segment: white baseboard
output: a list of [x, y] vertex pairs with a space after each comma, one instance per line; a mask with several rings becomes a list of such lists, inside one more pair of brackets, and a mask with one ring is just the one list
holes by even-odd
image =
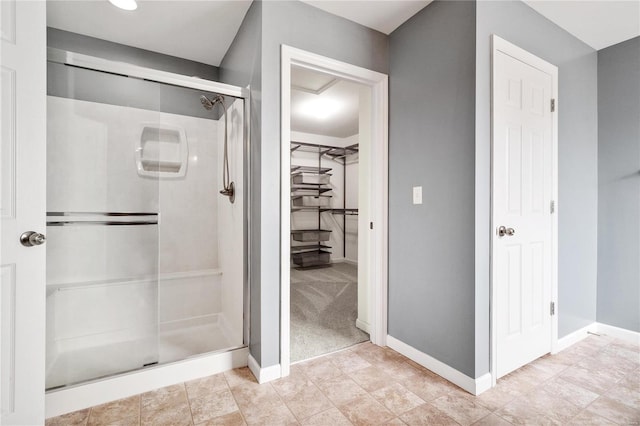
[[221, 353], [196, 357], [181, 361], [155, 367], [150, 367], [142, 370], [92, 382], [86, 384], [50, 391], [45, 394], [45, 418], [53, 417], [135, 395], [163, 387], [219, 373], [247, 365], [248, 347]]
[[251, 354], [249, 354], [248, 359], [248, 366], [250, 370], [256, 379], [260, 384], [264, 383], [281, 378], [281, 370], [280, 363], [266, 368], [261, 368], [259, 364]]
[[477, 395], [491, 388], [492, 381], [490, 372], [476, 379], [474, 379], [438, 360], [389, 335], [387, 335], [387, 346], [398, 352], [428, 369], [460, 387], [473, 395]]
[[600, 334], [609, 336], [632, 343], [640, 346], [640, 333], [626, 329], [621, 328], [601, 323], [597, 323], [597, 333]]
[[610, 336], [622, 340], [635, 344], [640, 345], [640, 333], [626, 329], [621, 328], [605, 324], [595, 322], [558, 339], [558, 340], [554, 353], [561, 351], [577, 343], [587, 337], [590, 333]]
[[359, 318], [357, 319], [356, 320], [356, 327], [369, 334], [370, 334], [370, 324], [359, 319]]
[[579, 329], [563, 337], [558, 339], [557, 343], [554, 350], [551, 350], [554, 354], [563, 350], [571, 346], [588, 337], [589, 333], [597, 333], [597, 323], [594, 323]]

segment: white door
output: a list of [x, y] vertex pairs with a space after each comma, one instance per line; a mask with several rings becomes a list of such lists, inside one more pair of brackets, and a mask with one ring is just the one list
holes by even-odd
[[20, 237], [25, 231], [45, 232], [46, 180], [46, 9], [44, 1], [1, 0], [1, 96], [0, 213], [1, 217], [0, 236], [1, 243], [0, 256], [1, 287], [0, 296], [0, 377], [1, 423], [5, 425], [40, 424], [44, 423], [45, 286], [45, 249], [36, 233], [32, 237], [33, 246], [27, 247], [21, 244]]
[[553, 234], [551, 205], [553, 189], [553, 120], [551, 108], [553, 84], [553, 72], [540, 70], [537, 63], [527, 63], [527, 56], [518, 58], [517, 51], [508, 53], [494, 49], [493, 64], [493, 184], [492, 204], [493, 220], [493, 286], [495, 309], [493, 330], [496, 334], [497, 379], [551, 351], [552, 323], [551, 318]]

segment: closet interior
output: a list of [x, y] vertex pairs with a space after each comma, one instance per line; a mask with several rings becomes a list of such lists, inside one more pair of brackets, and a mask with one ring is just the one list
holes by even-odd
[[291, 262], [290, 310], [291, 320], [291, 363], [343, 349], [368, 340], [366, 310], [367, 303], [366, 268], [359, 264], [359, 238], [363, 236], [359, 229], [360, 201], [367, 200], [366, 188], [361, 185], [361, 176], [367, 176], [360, 162], [361, 155], [366, 155], [368, 141], [360, 136], [361, 107], [361, 86], [331, 75], [294, 66], [291, 70], [291, 130], [290, 153], [291, 157], [290, 232]]

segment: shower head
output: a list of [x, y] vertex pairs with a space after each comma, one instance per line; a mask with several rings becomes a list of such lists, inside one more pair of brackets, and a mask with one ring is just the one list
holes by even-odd
[[216, 104], [221, 103], [224, 107], [224, 98], [223, 96], [218, 94], [212, 99], [211, 99], [204, 95], [201, 95], [200, 98], [201, 103], [205, 109], [210, 110], [212, 110]]
[[214, 102], [204, 95], [200, 95], [200, 100], [202, 104], [205, 109], [210, 110], [214, 107], [215, 103], [215, 99]]

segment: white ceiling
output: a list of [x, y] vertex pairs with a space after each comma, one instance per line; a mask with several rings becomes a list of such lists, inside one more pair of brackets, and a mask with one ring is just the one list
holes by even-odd
[[599, 50], [640, 35], [640, 1], [634, 0], [617, 1], [613, 0], [587, 1], [545, 0], [524, 0], [525, 3], [542, 15], [567, 31], [593, 48]]
[[303, 2], [333, 14], [361, 24], [365, 26], [379, 31], [385, 34], [389, 34], [427, 5], [434, 0], [376, 0], [372, 1], [354, 0], [301, 0]]
[[[359, 85], [335, 78], [326, 74], [297, 67], [292, 67], [291, 74], [292, 89], [291, 94], [291, 128], [295, 131], [342, 138], [348, 137], [358, 133], [359, 109]], [[317, 117], [318, 112], [323, 117]]]
[[48, 26], [174, 56], [184, 58], [211, 65], [218, 66], [229, 48], [251, 3], [251, 0], [205, 1], [175, 0], [171, 1], [138, 0], [138, 9], [134, 11], [124, 11], [113, 6], [106, 0], [87, 0], [79, 1], [47, 0], [47, 20]]

